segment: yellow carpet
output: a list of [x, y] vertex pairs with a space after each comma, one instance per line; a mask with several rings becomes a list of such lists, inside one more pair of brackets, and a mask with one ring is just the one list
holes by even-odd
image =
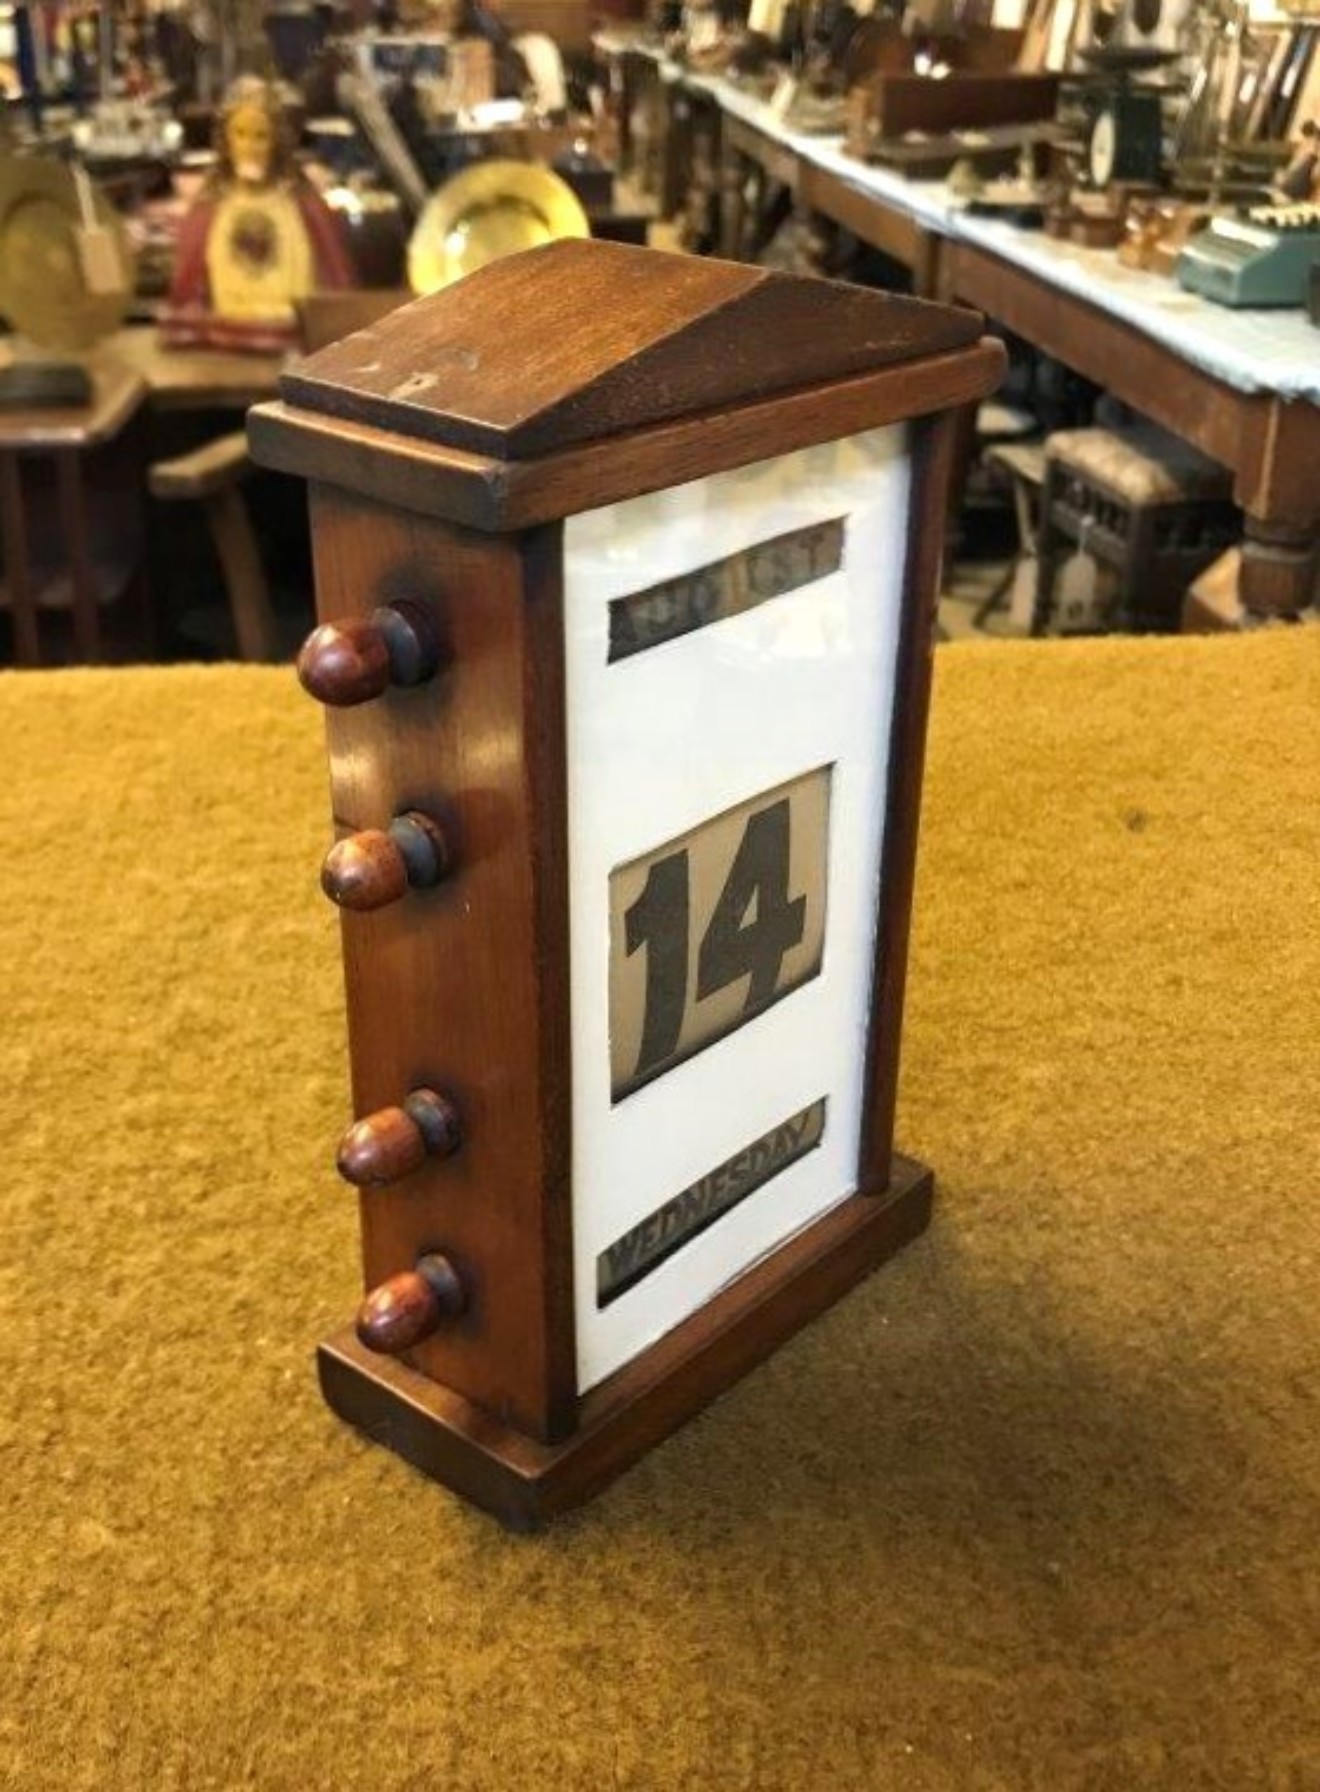
[[539, 1538], [515, 1540], [331, 1418], [313, 1384], [312, 1345], [351, 1313], [357, 1294], [355, 1216], [327, 1161], [347, 1108], [335, 921], [314, 880], [328, 825], [319, 715], [284, 672], [238, 669], [10, 676], [2, 680], [4, 1249], [0, 1261], [0, 1784], [32, 1790], [642, 1788], [949, 1791], [1320, 1787], [1320, 898], [1320, 636], [950, 648], [940, 656], [899, 1137], [941, 1176], [934, 1230], [587, 1510]]

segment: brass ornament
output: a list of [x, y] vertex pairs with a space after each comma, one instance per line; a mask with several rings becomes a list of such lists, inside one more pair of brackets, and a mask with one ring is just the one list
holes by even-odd
[[500, 258], [563, 238], [588, 238], [592, 232], [582, 204], [566, 182], [546, 168], [510, 160], [490, 160], [473, 165], [450, 180], [430, 198], [415, 227], [408, 248], [408, 277], [414, 293], [429, 294]]
[[[120, 327], [132, 295], [132, 254], [119, 216], [103, 193], [88, 183], [94, 228], [88, 232], [75, 178], [70, 166], [56, 158], [22, 156], [0, 160], [0, 311], [16, 332], [43, 349], [67, 352], [85, 350]], [[122, 280], [113, 290], [92, 290], [82, 240], [109, 232], [117, 247]]]

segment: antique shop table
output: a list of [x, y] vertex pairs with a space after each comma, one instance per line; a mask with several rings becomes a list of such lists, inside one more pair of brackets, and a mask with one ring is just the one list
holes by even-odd
[[[747, 249], [751, 224], [741, 195], [749, 167], [790, 191], [798, 210], [826, 216], [910, 270], [917, 296], [938, 297], [939, 239], [950, 230], [957, 203], [943, 181], [909, 181], [887, 169], [865, 167], [844, 153], [841, 138], [809, 135], [788, 129], [772, 106], [723, 79], [690, 71], [627, 35], [605, 32], [595, 39], [598, 53], [605, 58], [617, 89], [623, 153], [642, 158], [666, 215], [678, 209], [683, 200], [675, 185], [683, 173], [682, 156], [670, 153], [665, 131], [675, 114], [673, 96], [682, 91], [701, 94], [717, 106], [722, 116], [720, 253], [738, 259]], [[634, 143], [630, 130], [639, 102], [646, 121], [646, 143]]]
[[738, 184], [741, 168], [752, 162], [791, 189], [797, 209], [824, 215], [910, 268], [917, 294], [964, 301], [1191, 442], [1233, 471], [1235, 497], [1246, 515], [1240, 597], [1257, 617], [1292, 616], [1312, 602], [1320, 499], [1320, 337], [1299, 310], [1263, 314], [1219, 308], [1162, 278], [1122, 267], [1114, 254], [1055, 243], [1043, 235], [970, 216], [945, 182], [907, 181], [891, 171], [866, 166], [843, 154], [842, 140], [789, 132], [768, 106], [718, 77], [693, 75], [616, 32], [596, 40], [602, 56], [650, 57], [670, 83], [686, 83], [713, 97], [721, 109], [725, 142], [725, 252], [737, 253], [747, 240]]
[[[50, 656], [41, 638], [42, 613], [68, 611], [74, 655], [83, 662], [96, 661], [106, 648], [103, 610], [123, 594], [137, 591], [141, 639], [134, 651], [149, 650], [154, 626], [147, 597], [145, 524], [149, 464], [161, 458], [161, 436], [191, 438], [218, 413], [232, 413], [235, 426], [249, 407], [274, 395], [284, 356], [163, 348], [154, 325], [119, 329], [81, 357], [93, 378], [93, 400], [85, 408], [0, 413], [0, 542], [4, 570], [0, 596], [12, 615], [13, 658], [17, 665], [36, 665]], [[231, 579], [229, 593], [244, 657], [269, 658], [273, 636], [267, 596], [244, 595]]]
[[241, 411], [274, 395], [284, 355], [238, 353], [204, 348], [166, 348], [155, 325], [125, 326], [97, 346], [89, 358], [94, 367], [118, 368], [137, 376], [143, 384], [147, 400], [154, 411], [226, 410]]
[[1310, 604], [1313, 592], [1315, 539], [1320, 515], [1320, 336], [1301, 312], [1235, 312], [1213, 304], [1154, 274], [1127, 268], [1114, 256], [963, 214], [949, 248], [943, 287], [1188, 441], [1234, 472], [1234, 497], [1245, 513], [1241, 595], [1248, 609], [1263, 615], [1294, 613]]
[[0, 596], [11, 613], [14, 661], [21, 666], [37, 665], [43, 659], [41, 617], [56, 608], [71, 612], [73, 640], [80, 659], [95, 660], [101, 652], [101, 609], [124, 593], [137, 575], [142, 531], [141, 459], [124, 438], [142, 403], [145, 389], [140, 376], [122, 367], [108, 366], [95, 370], [91, 403], [81, 408], [0, 412], [0, 547], [4, 551]]
[[864, 166], [844, 152], [841, 139], [796, 133], [785, 128], [770, 106], [724, 82], [707, 81], [703, 84], [718, 95], [723, 111], [724, 193], [732, 198], [731, 216], [723, 221], [722, 253], [737, 254], [746, 235], [738, 200], [745, 163], [752, 163], [789, 188], [800, 213], [816, 213], [845, 228], [868, 246], [878, 249], [910, 271], [916, 296], [938, 298], [941, 242], [951, 229], [957, 204], [943, 181], [907, 180], [890, 169]]
[[595, 1792], [986, 1792], [1312, 1791], [1320, 1649], [1312, 1569], [1320, 1494], [1314, 993], [1320, 985], [1314, 737], [1320, 628], [1237, 636], [958, 643], [937, 649], [899, 1121], [902, 1140], [941, 1171], [938, 1224], [577, 1518], [541, 1539], [510, 1539], [385, 1452], [347, 1436], [317, 1396], [308, 1344], [350, 1310], [359, 1288], [355, 1205], [324, 1160], [346, 1105], [338, 931], [315, 877], [327, 829], [322, 721], [285, 668], [232, 665], [0, 675], [6, 1023], [0, 1032], [4, 1197], [0, 1755], [4, 1783], [36, 1792]]

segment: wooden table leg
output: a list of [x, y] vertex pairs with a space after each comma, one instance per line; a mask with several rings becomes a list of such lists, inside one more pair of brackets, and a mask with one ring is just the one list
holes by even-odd
[[24, 511], [19, 458], [17, 454], [0, 451], [0, 541], [3, 547], [4, 571], [13, 623], [14, 657], [16, 665], [31, 667], [40, 664], [38, 621], [32, 585]]
[[1247, 513], [1244, 518], [1239, 593], [1246, 616], [1252, 620], [1296, 620], [1300, 612], [1315, 600], [1317, 577], [1317, 531], [1296, 524], [1267, 519]]
[[222, 569], [241, 659], [267, 663], [279, 657], [277, 631], [266, 577], [241, 492], [234, 484], [210, 494], [204, 501], [208, 525]]
[[92, 562], [83, 474], [83, 458], [79, 452], [66, 452], [55, 456], [59, 509], [72, 576], [74, 637], [80, 661], [91, 663], [100, 659], [100, 619], [95, 577]]
[[738, 149], [728, 142], [727, 135], [721, 151], [720, 180], [719, 253], [726, 260], [740, 260], [746, 230], [746, 188], [747, 172], [744, 160]]
[[632, 82], [630, 78], [630, 59], [626, 55], [607, 58], [606, 80], [608, 97], [607, 105], [614, 122], [615, 140], [615, 160], [619, 173], [626, 177], [633, 173], [634, 146], [632, 141], [630, 109], [632, 102]]
[[943, 252], [944, 240], [934, 232], [922, 229], [915, 233], [912, 261], [912, 290], [915, 297], [948, 302], [943, 264], [945, 259]]

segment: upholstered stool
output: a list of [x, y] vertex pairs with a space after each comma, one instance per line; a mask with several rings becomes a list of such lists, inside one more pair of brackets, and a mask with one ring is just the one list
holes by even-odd
[[1183, 593], [1189, 582], [1240, 534], [1240, 516], [1231, 501], [1231, 477], [1227, 470], [1151, 424], [1121, 430], [1085, 429], [1058, 432], [1047, 439], [1034, 634], [1049, 632], [1056, 612], [1056, 585], [1062, 564], [1074, 551], [1089, 554], [1111, 588], [1105, 627], [1139, 632], [1177, 629]]
[[978, 442], [985, 448], [1002, 443], [1019, 441], [1040, 432], [1040, 425], [1032, 412], [996, 399], [989, 399], [978, 406], [976, 416], [976, 434]]

